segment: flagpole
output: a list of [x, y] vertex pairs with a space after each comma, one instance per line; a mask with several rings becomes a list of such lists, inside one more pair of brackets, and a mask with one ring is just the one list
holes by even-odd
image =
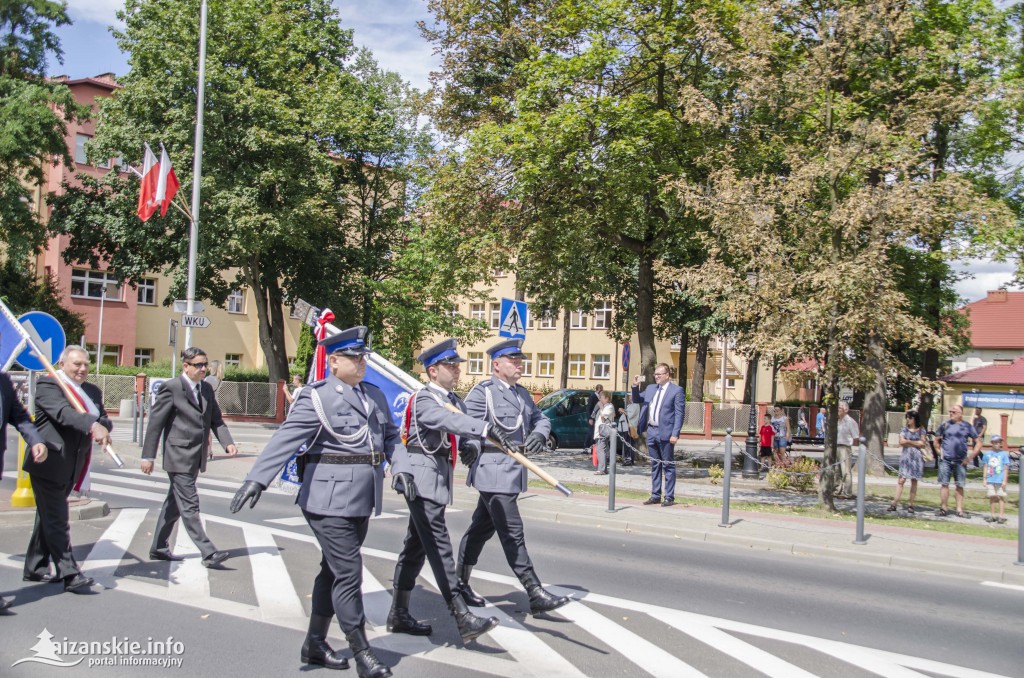
[[[194, 153], [191, 228], [189, 248], [187, 291], [187, 312], [190, 316], [194, 313], [195, 299], [195, 285], [199, 228], [200, 190], [201, 183], [204, 111], [205, 103], [205, 67], [207, 44], [207, 0], [201, 1], [199, 58], [198, 63], [198, 86]], [[192, 326], [186, 326], [185, 339], [185, 348], [192, 347], [191, 337]], [[176, 355], [171, 360], [177, 360]]]

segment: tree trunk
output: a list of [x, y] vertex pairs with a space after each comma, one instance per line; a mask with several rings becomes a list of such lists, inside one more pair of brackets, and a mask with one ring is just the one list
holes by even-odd
[[777, 393], [778, 379], [777, 379], [779, 364], [777, 359], [773, 359], [772, 364], [771, 391], [770, 401], [774, 405], [777, 401]]
[[874, 388], [866, 393], [861, 424], [862, 435], [866, 438], [868, 473], [874, 476], [884, 475], [884, 453], [886, 421], [887, 387], [886, 376], [882, 358], [881, 339], [873, 332], [868, 341], [867, 365], [875, 372], [876, 379]]
[[691, 398], [692, 402], [702, 402], [704, 399], [704, 388], [706, 365], [709, 343], [709, 336], [700, 333], [697, 338], [697, 343], [695, 353], [695, 364], [692, 377]]
[[838, 375], [833, 372], [826, 383], [824, 401], [829, 404], [827, 408], [825, 446], [819, 484], [819, 502], [832, 511], [836, 511], [834, 500], [834, 493], [841, 475], [841, 471], [836, 464], [838, 459], [837, 446], [838, 400], [839, 385], [838, 380]]
[[253, 292], [257, 311], [259, 342], [267, 363], [269, 383], [275, 383], [279, 380], [287, 380], [289, 375], [284, 333], [284, 320], [282, 308], [283, 294], [276, 277], [263, 275], [258, 257], [252, 256], [243, 268], [247, 283]]
[[689, 340], [689, 331], [683, 327], [680, 331], [679, 371], [677, 380], [678, 384], [683, 390], [685, 400], [687, 392], [688, 360]]
[[744, 392], [743, 399], [743, 403], [753, 406], [756, 406], [756, 393], [753, 392], [756, 372], [757, 373], [759, 358], [758, 354], [754, 353], [749, 357], [745, 379]]
[[562, 345], [562, 367], [560, 381], [560, 389], [567, 389], [567, 381], [569, 373], [569, 359], [571, 323], [571, 317], [572, 309], [568, 307], [563, 310], [564, 315]]
[[637, 303], [637, 332], [640, 351], [640, 369], [647, 383], [653, 382], [654, 369], [658, 361], [655, 343], [655, 333], [653, 320], [654, 314], [654, 257], [646, 247], [639, 259]]

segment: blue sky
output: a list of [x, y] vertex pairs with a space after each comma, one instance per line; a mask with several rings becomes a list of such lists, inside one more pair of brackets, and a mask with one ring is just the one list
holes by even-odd
[[[371, 49], [382, 68], [397, 72], [415, 87], [426, 90], [430, 71], [437, 68], [439, 62], [429, 43], [420, 36], [416, 22], [429, 19], [425, 0], [335, 0], [334, 5], [339, 11], [344, 26], [353, 29], [356, 44]], [[64, 51], [64, 65], [51, 60], [49, 71], [51, 75], [65, 74], [73, 78], [80, 78], [107, 72], [122, 74], [128, 69], [126, 56], [120, 53], [107, 27], [117, 23], [116, 12], [124, 5], [124, 0], [68, 0], [69, 13], [74, 23], [57, 31]], [[967, 301], [983, 298], [987, 290], [995, 289], [1012, 279], [1013, 264], [980, 259], [957, 265], [958, 270], [969, 272], [975, 277], [959, 282], [956, 288]]]

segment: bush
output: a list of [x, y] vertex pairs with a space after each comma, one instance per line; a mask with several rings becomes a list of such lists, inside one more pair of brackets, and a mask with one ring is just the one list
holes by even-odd
[[812, 459], [802, 456], [795, 459], [785, 458], [782, 464], [774, 466], [769, 472], [766, 479], [771, 486], [776, 489], [784, 489], [788, 488], [800, 491], [807, 491], [813, 488], [817, 479], [817, 475], [820, 470], [820, 465]]
[[711, 484], [718, 485], [722, 480], [724, 478], [725, 472], [721, 464], [713, 464], [708, 468], [708, 472]]

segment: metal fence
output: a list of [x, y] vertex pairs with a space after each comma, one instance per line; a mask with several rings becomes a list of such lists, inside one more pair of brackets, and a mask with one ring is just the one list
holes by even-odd
[[690, 433], [703, 433], [704, 429], [704, 404], [701, 402], [685, 402], [684, 420], [681, 432]]
[[135, 393], [136, 377], [131, 375], [98, 375], [90, 374], [88, 381], [99, 387], [103, 394], [103, 405], [105, 409], [116, 411], [120, 408], [121, 400], [135, 400]]
[[735, 404], [729, 404], [723, 405], [716, 403], [712, 406], [711, 419], [711, 427], [712, 433], [719, 434], [724, 434], [726, 428], [731, 428], [735, 431], [745, 431], [747, 428], [751, 409], [749, 405]]
[[269, 417], [275, 417], [277, 413], [277, 384], [254, 382], [230, 382], [226, 381], [221, 383], [216, 395], [219, 406], [224, 414]]

